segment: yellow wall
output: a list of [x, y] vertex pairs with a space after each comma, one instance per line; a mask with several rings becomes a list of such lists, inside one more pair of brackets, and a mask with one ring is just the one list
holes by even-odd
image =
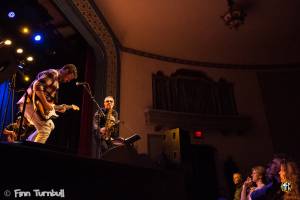
[[141, 134], [142, 138], [137, 144], [138, 151], [141, 153], [147, 152], [147, 134], [154, 132], [153, 126], [146, 125], [144, 111], [148, 108], [152, 108], [152, 74], [160, 70], [164, 72], [164, 74], [169, 75], [180, 68], [187, 68], [195, 70], [200, 70], [206, 73], [210, 77], [217, 81], [221, 76], [229, 81], [234, 83], [235, 96], [237, 107], [239, 113], [251, 116], [254, 126], [252, 130], [240, 136], [235, 134], [225, 135], [218, 133], [209, 134], [205, 135], [204, 143], [214, 146], [217, 150], [217, 156], [218, 170], [222, 177], [222, 170], [223, 162], [228, 156], [232, 156], [234, 160], [242, 170], [247, 171], [254, 165], [261, 164], [263, 165], [270, 160], [272, 153], [272, 145], [267, 123], [260, 89], [255, 71], [243, 70], [237, 70], [210, 68], [188, 66], [156, 60], [125, 53], [121, 53], [121, 79], [120, 110], [120, 118], [124, 123], [119, 130], [122, 137], [128, 137], [134, 132]]

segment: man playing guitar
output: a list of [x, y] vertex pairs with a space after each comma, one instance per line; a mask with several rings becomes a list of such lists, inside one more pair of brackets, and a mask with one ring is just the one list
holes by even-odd
[[[51, 132], [55, 127], [51, 117], [56, 115], [55, 111], [62, 113], [64, 113], [68, 108], [79, 109], [79, 107], [62, 105], [58, 106], [54, 104], [56, 93], [59, 88], [59, 83], [67, 83], [77, 78], [77, 70], [75, 65], [71, 64], [66, 64], [60, 69], [51, 69], [44, 71], [40, 72], [27, 90], [28, 97], [25, 101], [25, 94], [18, 102], [20, 109], [22, 112], [24, 103], [26, 102], [25, 114], [24, 115], [27, 120], [34, 126], [36, 130], [33, 134], [29, 136], [29, 140], [40, 143], [45, 143], [47, 140]], [[50, 116], [49, 113], [53, 113]]]
[[[3, 132], [4, 136], [1, 140], [4, 141], [11, 143], [15, 142], [19, 139], [21, 141], [25, 141], [30, 134], [35, 130], [33, 126], [29, 124], [25, 117], [21, 129], [21, 131], [19, 131], [20, 126], [21, 116], [18, 116], [18, 117], [15, 122], [10, 124], [5, 128]], [[20, 134], [19, 136], [18, 138], [18, 134]]]

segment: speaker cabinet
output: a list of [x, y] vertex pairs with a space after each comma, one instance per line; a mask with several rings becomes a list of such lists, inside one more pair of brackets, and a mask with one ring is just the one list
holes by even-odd
[[164, 138], [163, 142], [164, 152], [168, 159], [174, 163], [179, 164], [185, 161], [188, 155], [187, 154], [188, 150], [190, 146], [190, 133], [184, 129], [176, 128], [175, 129], [171, 129], [164, 132]]

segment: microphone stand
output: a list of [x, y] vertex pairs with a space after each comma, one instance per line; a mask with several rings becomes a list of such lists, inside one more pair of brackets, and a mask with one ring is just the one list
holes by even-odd
[[105, 115], [101, 108], [95, 99], [95, 98], [92, 94], [90, 87], [88, 83], [87, 83], [83, 85], [84, 88], [87, 92], [94, 103], [96, 105], [97, 109], [98, 110], [99, 110], [102, 116], [106, 116]]
[[[105, 116], [105, 115], [101, 108], [97, 102], [95, 98], [92, 94], [91, 89], [88, 83], [84, 84], [83, 85], [84, 89], [86, 90], [89, 95], [91, 100], [93, 101], [96, 106], [97, 110], [100, 114], [99, 118], [101, 116]], [[102, 152], [103, 154], [101, 147], [102, 142], [102, 138], [100, 135], [99, 140], [100, 141], [96, 141], [97, 145], [96, 150], [96, 158], [97, 156], [100, 160], [102, 157]], [[95, 131], [97, 131], [96, 133], [98, 136], [98, 130]], [[97, 136], [96, 138], [98, 138]]]
[[25, 90], [24, 100], [23, 107], [22, 109], [20, 122], [17, 136], [17, 140], [20, 141], [20, 139], [23, 127], [24, 116], [27, 102], [28, 94], [27, 90]]

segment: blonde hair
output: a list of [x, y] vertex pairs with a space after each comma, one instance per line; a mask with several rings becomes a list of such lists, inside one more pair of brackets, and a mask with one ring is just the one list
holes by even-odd
[[263, 183], [267, 182], [265, 181], [266, 177], [265, 178], [266, 172], [265, 167], [261, 166], [256, 166], [252, 168], [252, 171], [256, 171], [256, 173], [260, 176]]
[[284, 196], [284, 200], [300, 200], [299, 187], [299, 171], [296, 163], [292, 161], [287, 161], [289, 162], [284, 162], [281, 164], [282, 168], [285, 172], [286, 179], [291, 185], [291, 191], [285, 193]]
[[237, 176], [238, 182], [239, 183], [243, 182], [242, 181], [242, 177], [241, 173], [235, 172], [237, 173], [233, 173], [233, 180], [235, 176], [236, 178]]

